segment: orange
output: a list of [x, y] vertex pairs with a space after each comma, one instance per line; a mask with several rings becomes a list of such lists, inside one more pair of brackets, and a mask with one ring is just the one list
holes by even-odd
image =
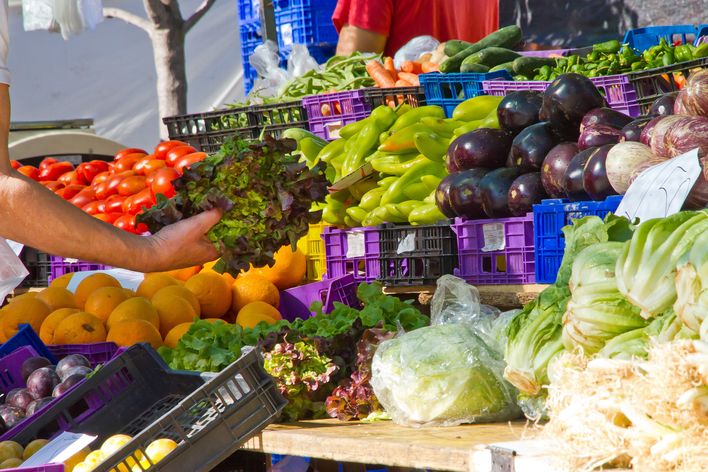
[[151, 300], [153, 304], [160, 303], [162, 299], [170, 299], [176, 297], [184, 298], [186, 300], [192, 305], [197, 316], [201, 314], [201, 309], [199, 301], [195, 294], [183, 286], [173, 286], [175, 285], [165, 287], [160, 290], [153, 296]]
[[48, 287], [37, 294], [36, 298], [45, 302], [52, 310], [56, 310], [60, 308], [77, 308], [74, 294], [65, 288], [57, 287]]
[[75, 308], [62, 308], [52, 312], [52, 313], [45, 318], [41, 325], [39, 332], [40, 339], [46, 344], [56, 344], [54, 341], [54, 335], [56, 328], [62, 320], [75, 313], [79, 313], [79, 310]]
[[54, 332], [54, 344], [85, 344], [105, 342], [107, 334], [106, 329], [102, 321], [92, 314], [84, 312], [79, 312], [70, 315], [58, 323]]
[[249, 303], [256, 301], [263, 301], [277, 308], [279, 306], [280, 294], [278, 289], [275, 285], [265, 278], [257, 274], [249, 273], [239, 277], [234, 283], [232, 287], [232, 308], [234, 312], [238, 312], [242, 308]]
[[170, 275], [178, 280], [183, 281], [183, 282], [187, 280], [194, 275], [198, 273], [202, 268], [202, 266], [194, 266], [190, 267], [164, 272], [163, 273]]
[[185, 322], [187, 323], [182, 323], [172, 328], [164, 339], [165, 346], [172, 348], [176, 347], [178, 342], [183, 335], [187, 333], [192, 325], [192, 322]]
[[223, 277], [226, 282], [230, 286], [234, 283], [235, 279], [232, 275], [226, 272], [222, 273], [217, 272], [213, 270], [213, 266], [218, 262], [218, 260], [206, 263], [201, 270], [200, 273], [207, 272], [213, 272]]
[[114, 324], [125, 320], [140, 319], [149, 322], [158, 330], [160, 326], [160, 319], [157, 312], [149, 300], [142, 297], [134, 297], [126, 300], [121, 303], [113, 310], [109, 316], [106, 324], [109, 331], [111, 330]]
[[199, 301], [201, 309], [201, 316], [206, 318], [211, 317], [221, 317], [227, 312], [231, 305], [232, 294], [230, 288], [221, 276], [212, 272], [203, 272], [192, 277], [185, 283], [185, 287], [191, 291], [196, 296]]
[[172, 328], [183, 323], [193, 322], [198, 316], [191, 304], [185, 298], [179, 297], [158, 297], [157, 300], [152, 302], [154, 307], [158, 314], [160, 319], [160, 332], [161, 336], [166, 337]]
[[259, 268], [253, 268], [249, 272], [258, 274], [264, 277], [275, 285], [278, 289], [283, 290], [299, 285], [306, 275], [306, 257], [303, 252], [299, 250], [293, 251], [290, 246], [284, 246], [274, 254], [275, 265], [271, 266], [267, 266]]
[[51, 287], [67, 288], [68, 285], [71, 280], [73, 273], [69, 273], [61, 276], [55, 279], [53, 279], [49, 285]]
[[52, 310], [45, 302], [34, 297], [17, 298], [7, 305], [3, 310], [3, 330], [6, 337], [8, 339], [18, 332], [20, 325], [29, 323], [35, 332], [39, 332], [44, 319], [48, 317]]
[[162, 273], [157, 273], [153, 274], [146, 274], [144, 280], [139, 286], [136, 292], [136, 296], [144, 297], [148, 299], [151, 299], [157, 291], [166, 286], [173, 285], [179, 285], [179, 281], [170, 275]]
[[134, 290], [124, 288], [123, 290], [127, 298], [137, 297], [135, 296], [137, 296], [135, 291], [132, 291]]
[[152, 323], [141, 319], [130, 319], [118, 322], [109, 329], [106, 340], [109, 342], [114, 342], [116, 345], [128, 347], [140, 342], [144, 342], [149, 343], [152, 347], [156, 349], [162, 345], [162, 339], [158, 331]]
[[76, 302], [79, 308], [83, 308], [87, 299], [92, 292], [99, 288], [109, 286], [121, 288], [121, 284], [113, 277], [107, 274], [101, 273], [97, 273], [89, 276], [80, 282], [75, 291], [75, 296]]
[[117, 306], [130, 297], [126, 292], [127, 289], [112, 287], [101, 287], [90, 294], [85, 303], [84, 311], [92, 314], [99, 318], [104, 323], [106, 323], [111, 313]]
[[267, 303], [261, 301], [257, 301], [248, 304], [239, 311], [235, 322], [244, 328], [253, 328], [261, 322], [265, 322], [269, 324], [274, 324], [281, 319], [280, 312], [275, 308]]

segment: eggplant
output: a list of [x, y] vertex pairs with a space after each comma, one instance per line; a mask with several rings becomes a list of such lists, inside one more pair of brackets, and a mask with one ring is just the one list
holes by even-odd
[[471, 219], [476, 219], [483, 218], [485, 214], [482, 207], [482, 200], [480, 186], [481, 179], [488, 174], [491, 170], [483, 168], [472, 168], [451, 175], [449, 191], [448, 192], [448, 201], [451, 209], [455, 216], [463, 217]]
[[699, 210], [708, 207], [708, 157], [703, 157], [700, 161], [702, 171], [687, 197], [684, 205], [684, 209], [695, 210]]
[[518, 135], [513, 140], [511, 148], [510, 160], [516, 166], [526, 171], [535, 171], [540, 170], [545, 157], [551, 149], [561, 141], [560, 137], [556, 134], [554, 130], [548, 122], [541, 122], [530, 126], [525, 129]]
[[557, 145], [550, 150], [543, 162], [541, 173], [541, 181], [544, 188], [548, 195], [554, 198], [566, 198], [565, 185], [565, 177], [566, 171], [572, 159], [579, 151], [577, 144], [572, 142], [565, 142]]
[[592, 147], [602, 146], [608, 144], [615, 144], [619, 142], [622, 135], [620, 130], [611, 126], [600, 124], [595, 124], [585, 127], [582, 131], [578, 141], [578, 149], [583, 150]]
[[678, 92], [672, 92], [664, 95], [658, 98], [653, 102], [649, 112], [649, 116], [665, 116], [674, 114], [674, 107], [676, 99]]
[[658, 116], [651, 119], [643, 128], [641, 132], [640, 138], [640, 142], [648, 146], [651, 146], [651, 140], [653, 133], [655, 125], [667, 117], [662, 116]]
[[634, 120], [621, 129], [621, 133], [620, 142], [628, 141], [635, 142], [640, 142], [641, 133], [645, 126], [649, 123], [652, 118], [648, 117], [646, 118], [641, 118]]
[[584, 188], [583, 178], [585, 165], [590, 158], [599, 148], [590, 148], [581, 151], [573, 157], [569, 164], [564, 177], [564, 188], [567, 198], [573, 201], [587, 200], [588, 196]]
[[549, 121], [553, 128], [566, 140], [574, 141], [578, 139], [580, 131], [580, 125], [584, 116], [593, 109], [605, 107], [606, 103], [604, 98], [589, 78], [573, 73], [560, 75], [548, 86], [543, 95], [543, 102], [539, 116], [542, 121]]
[[538, 91], [525, 90], [512, 92], [505, 96], [498, 106], [497, 111], [498, 120], [500, 128], [509, 132], [515, 136], [527, 127], [540, 121], [539, 114], [543, 99], [542, 93]]
[[612, 149], [613, 145], [609, 144], [599, 147], [590, 157], [587, 161], [583, 170], [583, 185], [585, 192], [589, 195], [592, 200], [601, 201], [611, 195], [617, 195], [608, 178], [606, 164], [608, 152]]
[[610, 184], [615, 191], [620, 194], [624, 194], [628, 189], [631, 176], [635, 169], [643, 163], [647, 161], [655, 160], [656, 156], [652, 153], [649, 147], [638, 142], [627, 141], [619, 143], [613, 146], [608, 153], [605, 165], [607, 170], [607, 176]]
[[581, 122], [580, 129], [581, 134], [587, 126], [604, 125], [620, 130], [629, 123], [633, 121], [633, 118], [625, 114], [610, 108], [604, 107], [591, 110], [587, 113], [586, 113]]
[[446, 217], [451, 218], [457, 216], [450, 205], [449, 196], [450, 187], [457, 173], [453, 173], [446, 176], [439, 184], [436, 190], [435, 195], [436, 204], [438, 208]]
[[481, 167], [490, 169], [494, 169], [504, 166], [512, 141], [512, 135], [502, 129], [480, 128], [464, 134], [455, 139], [450, 145], [446, 157], [446, 165], [449, 173], [462, 170]]
[[512, 183], [508, 193], [508, 204], [510, 212], [515, 216], [522, 216], [533, 211], [533, 205], [539, 203], [548, 196], [543, 187], [541, 180], [541, 172], [531, 172], [517, 177]]
[[523, 171], [519, 168], [502, 168], [491, 171], [484, 176], [479, 183], [482, 203], [482, 207], [486, 215], [492, 218], [509, 217], [511, 214], [508, 204], [508, 195], [510, 187], [514, 181]]
[[693, 149], [698, 148], [698, 155], [701, 157], [708, 155], [708, 117], [698, 116], [689, 116], [677, 121], [675, 125], [670, 127], [664, 138], [664, 145], [666, 149], [666, 157], [676, 157]]
[[674, 107], [674, 114], [682, 114], [708, 117], [708, 69], [702, 69], [691, 74], [686, 83], [677, 96]]

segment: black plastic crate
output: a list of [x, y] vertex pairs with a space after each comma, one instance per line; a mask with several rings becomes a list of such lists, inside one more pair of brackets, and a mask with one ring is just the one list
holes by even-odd
[[29, 274], [18, 287], [26, 288], [31, 287], [47, 287], [51, 273], [51, 257], [45, 253], [29, 247], [25, 247], [20, 254], [20, 259], [27, 269]]
[[457, 240], [449, 222], [441, 222], [434, 225], [406, 226], [399, 226], [391, 224], [385, 224], [380, 227], [380, 256], [381, 272], [380, 279], [385, 286], [410, 286], [431, 285], [436, 283], [437, 279], [443, 275], [452, 274], [458, 263], [458, 255]]
[[404, 103], [411, 105], [413, 107], [418, 107], [426, 104], [424, 89], [418, 85], [411, 87], [377, 88], [368, 88], [364, 89], [364, 98], [371, 104], [372, 108], [382, 105], [397, 106]]
[[[266, 373], [263, 367], [263, 360], [256, 349], [248, 349], [240, 358], [171, 408], [148, 408], [132, 422], [116, 432], [133, 435], [133, 440], [95, 468], [95, 472], [108, 472], [112, 470], [141, 470], [179, 472], [199, 472], [211, 470], [234, 453], [247, 440], [261, 431], [278, 417], [287, 402], [280, 394], [273, 378]], [[147, 467], [147, 463], [135, 466], [140, 457], [145, 457], [145, 450], [153, 440], [169, 437], [178, 443], [177, 448], [157, 464]]]

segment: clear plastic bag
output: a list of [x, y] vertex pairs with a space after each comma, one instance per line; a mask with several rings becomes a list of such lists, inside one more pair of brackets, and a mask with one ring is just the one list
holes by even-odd
[[8, 243], [4, 240], [0, 238], [0, 305], [4, 302], [5, 298], [26, 278], [29, 273]]
[[80, 34], [84, 30], [84, 26], [79, 9], [77, 0], [54, 0], [53, 17], [60, 27], [60, 31], [63, 39], [68, 40], [71, 36]]
[[102, 0], [76, 0], [78, 3], [78, 8], [84, 29], [94, 30], [97, 25], [104, 20]]
[[434, 52], [440, 43], [438, 40], [431, 36], [419, 36], [412, 39], [397, 51], [394, 57], [394, 64], [397, 69], [400, 69], [404, 62], [410, 60], [417, 60], [421, 55]]
[[25, 31], [48, 30], [56, 31], [59, 28], [54, 19], [53, 10], [54, 0], [22, 0], [22, 5], [23, 27]]
[[436, 290], [431, 302], [431, 324], [460, 323], [473, 323], [478, 331], [487, 336], [491, 335], [494, 323], [500, 312], [497, 308], [481, 304], [478, 289], [461, 279], [452, 275], [444, 275], [438, 279]]
[[267, 41], [263, 44], [259, 45], [249, 59], [249, 63], [257, 71], [258, 76], [249, 95], [249, 101], [257, 102], [258, 97], [277, 97], [288, 82], [295, 78], [303, 75], [310, 70], [315, 70], [320, 68], [316, 61], [312, 58], [306, 46], [299, 44], [293, 45], [288, 61], [287, 70], [280, 68], [280, 58], [276, 44], [272, 41]]

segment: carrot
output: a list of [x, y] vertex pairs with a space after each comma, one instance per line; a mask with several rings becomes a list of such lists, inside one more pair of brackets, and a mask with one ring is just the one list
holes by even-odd
[[366, 68], [367, 71], [378, 87], [384, 88], [393, 87], [395, 86], [395, 82], [387, 70], [383, 66], [381, 63], [375, 60], [367, 61]]
[[399, 74], [399, 78], [408, 82], [412, 85], [417, 86], [421, 85], [417, 74], [406, 72], [400, 72]]
[[402, 64], [401, 71], [404, 72], [418, 74], [422, 72], [422, 65], [420, 62], [416, 61], [406, 61]]
[[397, 72], [395, 68], [394, 62], [392, 57], [385, 57], [384, 60], [384, 67], [389, 73], [394, 81], [397, 80]]
[[431, 62], [423, 62], [421, 66], [422, 72], [425, 73], [434, 72], [438, 72], [439, 70], [439, 65], [435, 63]]
[[400, 79], [398, 79], [395, 83], [395, 87], [409, 87], [413, 85], [412, 83], [402, 78]]

